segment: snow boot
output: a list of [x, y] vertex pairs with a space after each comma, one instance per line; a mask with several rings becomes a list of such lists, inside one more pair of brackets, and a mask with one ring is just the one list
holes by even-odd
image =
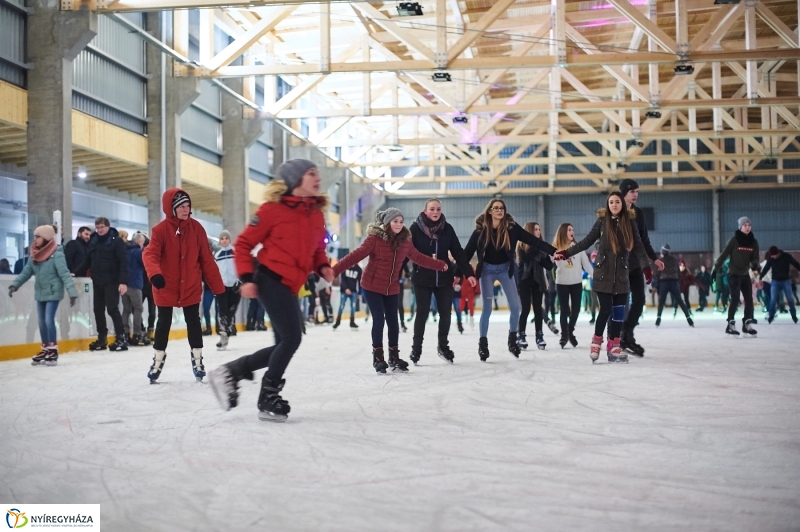
[[393, 372], [408, 372], [408, 363], [399, 357], [399, 350], [397, 346], [389, 348], [389, 355], [388, 364]]
[[382, 347], [373, 347], [373, 366], [377, 373], [386, 374], [388, 366], [384, 359], [384, 352]]
[[741, 334], [736, 330], [735, 321], [736, 320], [729, 320], [727, 324], [726, 330], [726, 334], [730, 335], [733, 337], [737, 337]]
[[102, 338], [98, 337], [96, 341], [89, 343], [89, 351], [98, 351], [107, 349], [107, 343], [106, 338]]
[[518, 346], [522, 349], [526, 349], [530, 346], [529, 345], [527, 341], [526, 334], [525, 332], [519, 332], [518, 335], [517, 342]]
[[752, 326], [753, 320], [747, 319], [749, 320], [744, 320], [742, 332], [747, 335], [749, 335], [756, 338], [757, 332]]
[[165, 351], [159, 351], [154, 351], [153, 363], [148, 373], [148, 377], [152, 383], [150, 384], [155, 384], [157, 380], [160, 376], [162, 370], [167, 356]]
[[518, 344], [518, 337], [517, 332], [509, 332], [508, 339], [508, 349], [511, 354], [518, 359], [521, 352], [520, 346]]
[[40, 352], [33, 356], [32, 359], [31, 365], [35, 366], [40, 365], [45, 365], [45, 359], [48, 351], [47, 344], [43, 343]]
[[451, 364], [455, 363], [454, 362], [454, 352], [450, 349], [448, 345], [439, 344], [437, 348], [438, 356], [443, 360]]
[[266, 421], [283, 422], [287, 419], [290, 412], [290, 404], [279, 395], [285, 384], [285, 379], [276, 382], [268, 379], [266, 373], [262, 379], [261, 388], [258, 399], [259, 419]]
[[603, 338], [600, 336], [593, 335], [590, 348], [590, 357], [593, 363], [599, 359], [601, 347], [602, 347]]
[[485, 362], [490, 356], [488, 345], [488, 337], [479, 337], [479, 354], [480, 360]]
[[242, 364], [239, 359], [230, 362], [219, 367], [209, 373], [209, 382], [214, 393], [223, 410], [227, 411], [237, 406], [239, 397], [238, 384], [239, 380], [253, 380], [253, 373], [242, 368]]

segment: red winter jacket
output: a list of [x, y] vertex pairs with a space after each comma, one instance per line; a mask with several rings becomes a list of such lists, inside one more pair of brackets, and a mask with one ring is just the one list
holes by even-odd
[[410, 231], [404, 227], [400, 236], [403, 242], [393, 251], [388, 236], [382, 225], [370, 224], [368, 228], [368, 237], [358, 248], [339, 261], [334, 268], [334, 272], [337, 276], [369, 255], [369, 261], [363, 273], [361, 283], [362, 287], [367, 290], [385, 295], [391, 295], [400, 293], [401, 286], [398, 282], [403, 263], [407, 257], [422, 267], [440, 271], [444, 271], [446, 262], [421, 254], [412, 244]]
[[165, 285], [163, 289], [152, 288], [156, 306], [173, 307], [187, 307], [201, 302], [203, 292], [202, 283], [203, 277], [214, 294], [224, 293], [225, 288], [214, 258], [210, 251], [207, 235], [202, 225], [190, 217], [186, 220], [179, 220], [172, 211], [172, 198], [178, 192], [185, 192], [178, 188], [171, 188], [162, 195], [162, 208], [167, 217], [151, 229], [150, 244], [145, 247], [142, 256], [146, 272], [150, 279], [159, 274], [164, 277]]
[[296, 294], [305, 283], [310, 272], [315, 271], [319, 274], [321, 267], [330, 265], [325, 250], [326, 226], [323, 211], [329, 203], [326, 196], [304, 198], [286, 195], [287, 188], [284, 182], [276, 180], [267, 185], [265, 201], [242, 233], [238, 236], [234, 245], [234, 254], [237, 272], [242, 282], [251, 282], [254, 270], [251, 252], [257, 245], [263, 244], [256, 257], [258, 262], [282, 278], [282, 283], [287, 286]]

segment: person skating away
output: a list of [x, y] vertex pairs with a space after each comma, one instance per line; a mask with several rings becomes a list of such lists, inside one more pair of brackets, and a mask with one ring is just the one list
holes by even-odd
[[[131, 241], [127, 241], [128, 271], [127, 292], [122, 296], [123, 310], [122, 318], [124, 329], [129, 345], [136, 346], [143, 345], [142, 332], [143, 298], [143, 275], [144, 269], [142, 257], [144, 240], [144, 236], [137, 232]], [[131, 314], [133, 318], [133, 325], [131, 329]]]
[[753, 233], [750, 219], [742, 216], [738, 221], [738, 228], [716, 261], [712, 275], [723, 269], [725, 261], [729, 259], [728, 273], [727, 277], [730, 294], [730, 299], [728, 309], [726, 334], [733, 336], [739, 336], [735, 323], [735, 315], [742, 297], [745, 303], [742, 332], [755, 337], [757, 331], [752, 327], [754, 315], [752, 282], [749, 274], [750, 270], [759, 271], [759, 249], [758, 242]]
[[[582, 291], [582, 279], [584, 271], [591, 277], [593, 270], [589, 258], [584, 251], [575, 255], [574, 259], [570, 258], [556, 263], [556, 287], [560, 304], [560, 314], [561, 336], [559, 343], [562, 349], [569, 343], [574, 347], [578, 347], [578, 342], [574, 334], [574, 330], [580, 314], [580, 307]], [[574, 236], [574, 227], [568, 223], [562, 223], [557, 230], [553, 243], [554, 247], [559, 250], [568, 249], [576, 244]]]
[[[119, 309], [120, 297], [127, 292], [128, 264], [126, 247], [115, 228], [111, 227], [108, 218], [98, 217], [95, 221], [95, 231], [90, 238], [88, 251], [83, 261], [72, 271], [73, 275], [90, 270], [93, 288], [93, 305], [98, 337], [96, 341], [90, 343], [89, 349], [93, 351], [109, 349], [113, 351], [119, 350], [126, 351], [128, 346]], [[112, 319], [116, 338], [112, 344], [107, 345], [107, 330], [106, 311]]]
[[727, 312], [730, 293], [730, 288], [728, 282], [728, 275], [730, 259], [727, 259], [719, 270], [712, 268], [712, 279], [714, 279], [714, 288], [716, 292], [715, 305], [715, 311], [723, 313]]
[[224, 286], [224, 291], [216, 296], [218, 311], [217, 319], [218, 323], [218, 332], [220, 339], [216, 346], [219, 351], [227, 349], [231, 332], [236, 327], [235, 316], [241, 297], [239, 290], [241, 285], [236, 270], [231, 235], [229, 231], [223, 230], [219, 237], [219, 248], [214, 255], [214, 258]]
[[800, 264], [792, 255], [781, 250], [775, 246], [771, 246], [768, 251], [766, 264], [762, 270], [760, 276], [762, 280], [771, 270], [772, 278], [770, 287], [770, 291], [768, 315], [768, 323], [771, 324], [775, 317], [779, 294], [783, 293], [788, 304], [791, 316], [795, 324], [798, 323], [798, 319], [794, 300], [792, 292], [792, 278], [790, 274], [791, 265], [800, 272]]
[[[259, 420], [284, 422], [290, 412], [290, 405], [280, 394], [285, 384], [283, 377], [287, 367], [302, 341], [302, 318], [298, 302], [298, 293], [308, 279], [310, 272], [315, 271], [328, 282], [334, 281], [334, 274], [326, 255], [326, 226], [323, 212], [329, 204], [328, 196], [320, 193], [321, 179], [315, 163], [302, 159], [292, 159], [278, 166], [277, 177], [266, 186], [265, 200], [242, 233], [236, 239], [234, 249], [237, 272], [242, 283], [241, 290], [242, 297], [256, 298], [263, 303], [275, 334], [275, 344], [222, 365], [211, 372], [209, 378], [214, 394], [225, 411], [237, 406], [239, 397], [238, 384], [240, 380], [253, 380], [255, 371], [268, 367], [262, 378], [258, 400]], [[259, 244], [263, 245], [256, 256], [258, 266], [254, 267], [250, 254]]]
[[[623, 324], [620, 336], [621, 348], [638, 357], [644, 356], [645, 349], [635, 341], [634, 330], [638, 324], [644, 309], [646, 300], [645, 289], [646, 284], [643, 275], [643, 268], [648, 266], [649, 262], [643, 262], [631, 252], [629, 258], [628, 272], [631, 295], [631, 303]], [[658, 256], [651, 245], [644, 213], [636, 204], [639, 198], [639, 184], [632, 179], [623, 179], [618, 186], [626, 204], [627, 210], [632, 211], [639, 235], [647, 257], [654, 262], [659, 269], [663, 269]]]
[[174, 307], [182, 308], [187, 329], [192, 369], [196, 379], [199, 383], [206, 375], [203, 363], [203, 334], [200, 316], [200, 307], [203, 295], [203, 278], [215, 295], [223, 293], [225, 288], [208, 243], [208, 237], [202, 225], [191, 217], [191, 199], [185, 191], [179, 188], [171, 188], [162, 195], [162, 208], [166, 218], [152, 228], [150, 244], [144, 249], [143, 260], [151, 282], [158, 313], [155, 333], [153, 362], [147, 375], [151, 383], [156, 383], [162, 372], [167, 355], [166, 351], [172, 320]]
[[[398, 343], [399, 330], [398, 319], [398, 293], [401, 288], [398, 280], [403, 262], [408, 258], [420, 266], [442, 272], [449, 268], [446, 262], [424, 255], [414, 248], [410, 231], [403, 225], [404, 217], [398, 209], [391, 207], [376, 214], [376, 223], [370, 224], [367, 230], [368, 236], [358, 248], [339, 261], [334, 267], [334, 273], [339, 274], [368, 256], [370, 258], [362, 278], [362, 287], [372, 315], [373, 323], [372, 330], [373, 366], [378, 373], [386, 373], [387, 368], [403, 372], [408, 371], [408, 363], [400, 358]], [[388, 343], [389, 347], [388, 366], [384, 356], [383, 341], [384, 323], [388, 330]]]
[[356, 302], [359, 292], [360, 283], [362, 278], [363, 270], [357, 263], [340, 274], [340, 302], [336, 320], [333, 326], [333, 331], [340, 327], [343, 311], [347, 302], [350, 301], [350, 329], [359, 329], [355, 321], [356, 306]]
[[[518, 345], [525, 350], [528, 346], [526, 334], [527, 320], [532, 305], [533, 306], [535, 330], [535, 342], [538, 348], [542, 350], [546, 348], [546, 343], [543, 334], [543, 298], [546, 291], [545, 271], [553, 268], [553, 262], [546, 254], [536, 250], [524, 242], [517, 242], [517, 259], [519, 264], [517, 288], [521, 304], [521, 311], [518, 329]], [[535, 222], [526, 222], [524, 230], [541, 239], [541, 229], [539, 224]]]
[[682, 297], [680, 289], [680, 272], [678, 259], [672, 254], [669, 244], [665, 244], [661, 249], [661, 261], [664, 265], [664, 269], [657, 273], [658, 280], [659, 300], [657, 315], [655, 325], [658, 327], [661, 323], [661, 317], [668, 293], [672, 299], [673, 303], [680, 306], [686, 317], [688, 324], [693, 327], [694, 324], [687, 306]]
[[689, 311], [691, 317], [691, 305], [689, 299], [689, 290], [692, 285], [697, 286], [699, 293], [707, 289], [707, 285], [703, 283], [694, 275], [688, 270], [686, 262], [682, 259], [679, 262], [680, 277], [679, 282], [681, 294], [686, 307]]
[[66, 288], [70, 301], [70, 306], [74, 306], [77, 300], [77, 292], [68, 268], [62, 247], [58, 244], [53, 226], [46, 225], [35, 228], [33, 244], [29, 247], [30, 257], [23, 269], [11, 283], [7, 292], [10, 298], [31, 276], [35, 276], [34, 295], [36, 302], [42, 348], [40, 352], [32, 357], [32, 365], [56, 366], [58, 358], [57, 331], [55, 321], [55, 315]]
[[480, 281], [483, 307], [480, 320], [479, 356], [482, 361], [486, 361], [490, 354], [488, 346], [488, 334], [489, 322], [492, 311], [493, 287], [495, 281], [499, 281], [508, 300], [510, 311], [508, 341], [508, 349], [517, 359], [521, 351], [517, 341], [521, 304], [515, 284], [515, 276], [516, 264], [514, 255], [519, 241], [528, 244], [532, 249], [543, 252], [550, 256], [556, 251], [554, 247], [521, 228], [508, 213], [504, 201], [500, 199], [492, 199], [487, 205], [484, 211], [476, 219], [476, 226], [465, 249], [467, 261], [477, 252], [478, 264], [476, 270], [476, 275]]
[[710, 290], [712, 283], [712, 278], [705, 265], [701, 265], [700, 270], [697, 275], [697, 281], [705, 288], [699, 289], [699, 302], [697, 312], [703, 312], [708, 305], [708, 297], [710, 294]]
[[461, 272], [461, 289], [462, 311], [465, 316], [469, 315], [469, 323], [471, 327], [474, 327], [474, 319], [475, 299], [477, 295], [480, 295], [480, 285], [476, 284], [474, 287], [467, 281], [465, 276]]
[[[151, 344], [154, 339], [155, 330], [156, 308], [153, 296], [153, 289], [146, 271], [144, 268], [142, 273], [143, 283], [143, 305], [146, 301], [148, 309], [147, 326], [146, 331], [143, 323], [141, 332], [142, 344], [146, 346]], [[147, 234], [141, 232], [139, 233], [144, 239], [142, 246], [143, 254], [150, 241]]]
[[[630, 280], [628, 275], [629, 253], [635, 252], [643, 264], [648, 265], [648, 258], [639, 237], [634, 211], [629, 211], [621, 193], [614, 191], [607, 198], [606, 207], [598, 210], [597, 220], [587, 236], [575, 245], [567, 249], [558, 251], [555, 260], [563, 260], [586, 250], [599, 240], [599, 248], [593, 274], [594, 290], [598, 296], [600, 307], [590, 348], [590, 356], [594, 364], [599, 357], [606, 325], [608, 325], [607, 355], [609, 362], [628, 362], [627, 354], [620, 347], [620, 333], [630, 289]], [[645, 266], [642, 273], [649, 281], [653, 273], [649, 266]], [[664, 265], [659, 260], [659, 268]]]
[[413, 268], [411, 279], [415, 290], [417, 306], [414, 324], [414, 335], [410, 359], [416, 365], [421, 356], [427, 318], [432, 309], [432, 299], [435, 300], [439, 316], [437, 343], [437, 354], [443, 361], [454, 363], [454, 353], [450, 348], [448, 339], [451, 323], [451, 307], [453, 306], [455, 270], [449, 256], [454, 258], [460, 272], [465, 275], [469, 284], [474, 287], [477, 283], [472, 269], [454, 229], [447, 221], [442, 209], [442, 203], [437, 199], [428, 199], [410, 229], [413, 247], [424, 255], [438, 259], [448, 264], [448, 269], [442, 272], [427, 268], [415, 262]]

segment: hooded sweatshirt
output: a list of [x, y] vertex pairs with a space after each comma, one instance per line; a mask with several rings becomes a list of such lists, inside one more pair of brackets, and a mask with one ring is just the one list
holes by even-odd
[[[558, 261], [555, 263], [556, 267], [556, 285], [572, 285], [582, 283], [583, 275], [584, 270], [591, 276], [593, 272], [593, 268], [589, 259], [585, 252], [582, 252], [564, 261]], [[571, 247], [577, 244], [573, 241], [570, 245]]]
[[749, 275], [749, 269], [758, 269], [759, 265], [759, 245], [752, 231], [747, 234], [737, 230], [724, 249], [715, 264], [715, 269], [719, 271], [726, 258], [730, 257], [729, 275]]

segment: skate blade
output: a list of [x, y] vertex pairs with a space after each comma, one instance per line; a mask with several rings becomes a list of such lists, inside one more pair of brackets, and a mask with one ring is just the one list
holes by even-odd
[[215, 380], [213, 377], [209, 377], [209, 383], [214, 394], [214, 395], [223, 411], [230, 411], [230, 405], [228, 401], [223, 399], [221, 395]]
[[44, 365], [48, 367], [53, 367], [57, 366], [57, 362], [45, 362]]
[[288, 416], [283, 414], [276, 414], [268, 412], [260, 411], [258, 415], [259, 420], [266, 421], [281, 423], [286, 421], [288, 418]]

